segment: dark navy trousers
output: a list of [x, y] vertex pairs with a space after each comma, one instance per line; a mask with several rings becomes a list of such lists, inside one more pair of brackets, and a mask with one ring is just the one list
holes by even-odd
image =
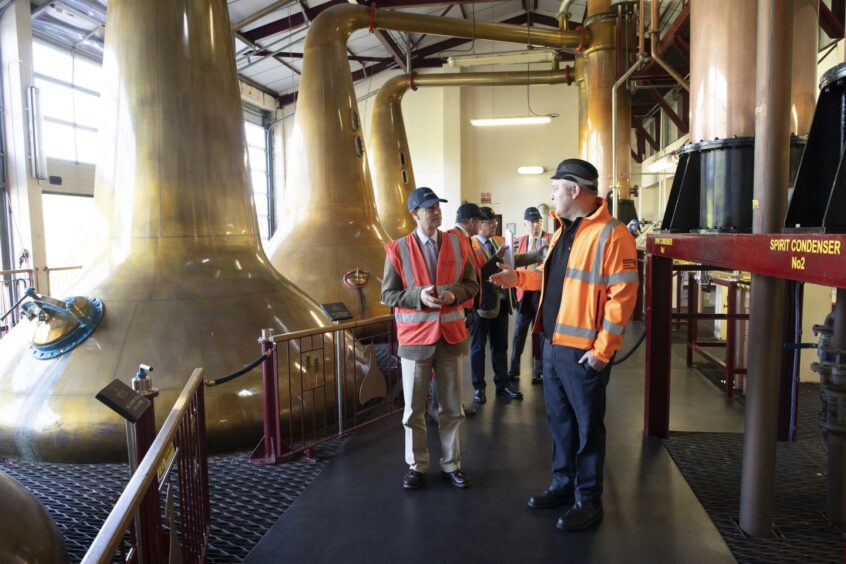
[[[533, 324], [538, 309], [540, 292], [526, 291], [516, 310], [516, 319], [511, 348], [511, 357], [509, 373], [516, 375], [520, 374], [520, 362], [524, 349], [527, 337]], [[533, 348], [532, 352], [533, 364], [533, 377], [542, 374], [542, 364], [540, 347], [535, 347], [535, 339], [541, 336], [538, 334], [532, 334]]]
[[474, 324], [471, 331], [470, 355], [471, 359], [472, 385], [476, 390], [485, 388], [485, 344], [490, 340], [491, 359], [494, 372], [494, 383], [497, 388], [505, 387], [509, 381], [507, 373], [507, 359], [509, 314], [507, 301], [502, 299], [498, 316], [493, 319], [482, 318], [474, 311]]
[[597, 499], [601, 497], [603, 486], [603, 468], [605, 455], [606, 433], [604, 422], [606, 403], [606, 388], [610, 375], [611, 363], [598, 373], [586, 364], [579, 364], [580, 359], [587, 351], [570, 347], [553, 345], [544, 337], [543, 353], [544, 373], [543, 386], [549, 426], [553, 441], [552, 470], [553, 475], [551, 489], [574, 491], [578, 500]]

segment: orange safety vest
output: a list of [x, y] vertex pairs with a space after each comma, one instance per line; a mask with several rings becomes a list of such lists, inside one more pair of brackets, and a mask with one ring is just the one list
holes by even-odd
[[[398, 341], [402, 345], [433, 345], [443, 338], [447, 343], [456, 344], [467, 339], [463, 308], [458, 304], [435, 309], [416, 310], [394, 307]], [[394, 268], [403, 280], [404, 287], [408, 289], [433, 285], [428, 267], [419, 244], [412, 233], [401, 239], [388, 243], [385, 248]], [[439, 232], [441, 241], [438, 256], [436, 279], [438, 293], [460, 283], [468, 255], [456, 234]]]
[[[472, 254], [471, 259], [476, 270], [480, 285], [480, 290], [475, 298], [477, 307], [481, 304], [485, 304], [486, 289], [491, 288], [498, 292], [498, 288], [493, 287], [489, 284], [485, 284], [485, 281], [481, 279], [481, 270], [490, 258], [487, 254], [485, 248], [475, 235], [470, 238]], [[505, 242], [502, 237], [492, 235], [488, 239], [492, 242], [495, 252], [499, 250]]]
[[[477, 281], [481, 287], [481, 280], [479, 274], [481, 266], [477, 266], [476, 261], [477, 259], [475, 254], [472, 249], [470, 239], [474, 237], [465, 234], [459, 227], [454, 227], [446, 232], [449, 234], [453, 234], [458, 237], [461, 244], [462, 252], [466, 254], [470, 258], [475, 270]], [[474, 297], [461, 304], [462, 309], [473, 309]]]
[[[517, 239], [517, 254], [524, 254], [528, 252], [529, 242], [529, 235], [525, 235]], [[551, 239], [551, 234], [543, 230], [539, 238], [546, 242], [546, 246], [548, 247]], [[516, 296], [517, 301], [522, 301], [525, 291], [525, 290], [517, 287]], [[519, 267], [523, 269], [528, 267]]]
[[[593, 350], [596, 357], [605, 363], [609, 362], [622, 343], [624, 329], [634, 309], [639, 285], [635, 241], [625, 225], [610, 215], [605, 200], [598, 197], [600, 204], [598, 211], [580, 221], [570, 253], [563, 281], [562, 297], [554, 332], [551, 338], [553, 344]], [[534, 327], [535, 331], [542, 331], [543, 290], [545, 286], [545, 267], [562, 232], [561, 227], [554, 233], [542, 270], [517, 270], [518, 286], [526, 290], [541, 291], [540, 304]]]

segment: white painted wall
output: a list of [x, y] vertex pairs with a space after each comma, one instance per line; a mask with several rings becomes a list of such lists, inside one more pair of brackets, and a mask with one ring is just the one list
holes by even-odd
[[11, 231], [14, 255], [18, 255], [25, 249], [30, 252], [27, 267], [35, 269], [36, 288], [47, 288], [46, 254], [41, 196], [42, 182], [33, 177], [30, 170], [29, 132], [26, 107], [27, 89], [34, 83], [32, 70], [33, 66], [30, 3], [25, 0], [16, 0], [0, 15], [0, 49], [3, 77], [2, 103], [5, 132], [5, 144], [9, 201], [14, 227]]
[[[503, 216], [503, 224], [516, 223], [521, 234], [523, 214], [526, 207], [550, 202], [551, 191], [549, 178], [559, 162], [565, 158], [578, 157], [578, 93], [575, 86], [559, 85], [530, 86], [529, 93], [533, 112], [539, 114], [556, 113], [560, 115], [547, 125], [495, 127], [475, 127], [470, 124], [470, 118], [523, 116], [530, 115], [527, 102], [527, 88], [523, 86], [495, 87], [464, 87], [461, 93], [461, 198], [478, 204], [482, 192], [490, 192], [492, 196], [492, 208]], [[517, 174], [517, 168], [524, 165], [542, 165], [549, 172], [536, 176], [522, 176]]]

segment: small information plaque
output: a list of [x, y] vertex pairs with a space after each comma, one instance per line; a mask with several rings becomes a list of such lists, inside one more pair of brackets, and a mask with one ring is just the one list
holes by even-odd
[[126, 419], [133, 423], [137, 422], [141, 416], [151, 404], [150, 400], [137, 393], [130, 387], [118, 379], [116, 379], [98, 392], [95, 397], [101, 402]]
[[331, 321], [337, 321], [354, 318], [353, 316], [344, 303], [340, 302], [332, 303], [321, 304], [321, 307]]

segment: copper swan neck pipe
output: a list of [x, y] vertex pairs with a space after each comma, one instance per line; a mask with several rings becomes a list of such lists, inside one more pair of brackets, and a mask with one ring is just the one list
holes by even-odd
[[384, 83], [375, 99], [372, 116], [369, 143], [375, 198], [380, 222], [390, 237], [396, 239], [406, 235], [413, 226], [406, 205], [408, 195], [416, 186], [401, 106], [403, 96], [410, 89], [415, 90], [419, 87], [475, 86], [554, 84], [572, 84], [574, 78], [572, 66], [560, 70], [521, 72], [480, 72], [445, 74], [410, 75], [404, 74], [395, 76]]
[[[383, 314], [387, 309], [380, 304], [379, 289], [384, 260], [384, 245], [390, 238], [379, 222], [355, 94], [351, 78], [346, 43], [351, 33], [362, 28], [381, 29], [501, 41], [557, 48], [574, 48], [588, 39], [585, 31], [536, 30], [523, 26], [481, 22], [381, 10], [350, 4], [334, 6], [321, 13], [313, 22], [306, 38], [298, 104], [294, 126], [293, 163], [282, 202], [280, 227], [267, 248], [272, 264], [319, 302], [345, 302], [358, 317]], [[349, 271], [366, 272], [369, 280], [364, 287], [346, 287], [341, 280]]]

